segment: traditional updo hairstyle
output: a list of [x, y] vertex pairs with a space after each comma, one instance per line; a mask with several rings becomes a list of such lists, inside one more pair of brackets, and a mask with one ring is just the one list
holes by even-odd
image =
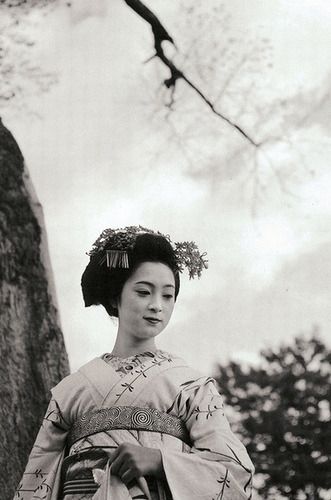
[[[101, 264], [102, 259], [102, 255], [99, 253], [91, 255], [90, 260], [82, 276], [81, 283], [84, 302], [86, 307], [93, 305], [103, 305], [110, 317], [118, 317], [118, 311], [116, 305], [120, 299], [124, 284], [142, 262], [159, 262], [165, 264], [172, 270], [175, 280], [175, 301], [178, 295], [180, 286], [180, 281], [178, 268], [174, 251], [170, 243], [164, 236], [150, 233], [138, 234], [133, 248], [127, 251], [129, 259], [129, 268], [116, 267], [108, 268], [105, 258]], [[102, 251], [104, 255], [107, 249], [111, 249], [111, 241]]]

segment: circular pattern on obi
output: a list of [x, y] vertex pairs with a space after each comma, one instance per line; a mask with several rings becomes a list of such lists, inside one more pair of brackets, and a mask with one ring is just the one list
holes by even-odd
[[143, 426], [148, 426], [153, 424], [154, 420], [152, 414], [152, 413], [149, 409], [139, 408], [140, 409], [136, 409], [132, 412], [131, 419], [133, 425], [138, 427]]
[[88, 423], [91, 428], [97, 427], [102, 423], [104, 416], [104, 411], [100, 410], [102, 411], [96, 412], [90, 411], [89, 414], [89, 421]]
[[112, 407], [109, 416], [109, 421], [113, 422], [120, 417], [121, 413], [121, 411], [120, 407]]
[[78, 440], [96, 433], [119, 429], [128, 429], [145, 430], [169, 434], [187, 443], [190, 443], [189, 435], [183, 421], [179, 418], [173, 415], [165, 413], [153, 408], [120, 406], [116, 407], [104, 408], [97, 410], [90, 410], [75, 421], [71, 428], [67, 439], [70, 446]]

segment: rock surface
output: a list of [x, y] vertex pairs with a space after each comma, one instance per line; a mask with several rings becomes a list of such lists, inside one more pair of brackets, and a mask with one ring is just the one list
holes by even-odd
[[14, 491], [20, 479], [48, 402], [50, 395], [49, 389], [70, 372], [57, 309], [53, 281], [47, 247], [47, 239], [43, 220], [42, 209], [35, 195], [19, 148], [11, 133], [6, 129], [0, 120], [0, 353], [1, 357], [0, 370], [0, 437], [1, 443], [0, 466], [0, 491], [2, 500], [8, 500], [13, 498]]

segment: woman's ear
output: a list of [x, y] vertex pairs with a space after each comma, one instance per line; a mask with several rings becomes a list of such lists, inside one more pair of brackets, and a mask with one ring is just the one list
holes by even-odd
[[111, 298], [109, 301], [110, 306], [114, 309], [117, 310], [118, 310], [118, 300], [114, 299], [116, 298]]

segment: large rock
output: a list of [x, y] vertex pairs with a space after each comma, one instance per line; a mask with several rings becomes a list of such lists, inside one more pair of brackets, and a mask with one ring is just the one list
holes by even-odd
[[70, 372], [58, 315], [41, 206], [36, 198], [19, 148], [11, 133], [4, 127], [0, 118], [0, 352], [1, 356], [0, 371], [0, 437], [1, 443], [0, 466], [0, 500], [11, 499], [25, 467], [28, 456], [38, 430], [50, 396], [50, 388]]

